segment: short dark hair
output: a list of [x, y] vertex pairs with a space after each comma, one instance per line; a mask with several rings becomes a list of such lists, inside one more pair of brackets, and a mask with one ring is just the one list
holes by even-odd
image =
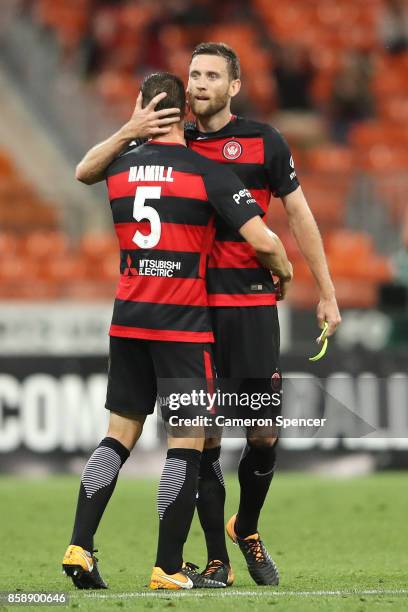
[[165, 72], [160, 72], [149, 75], [145, 78], [141, 85], [142, 99], [143, 97], [142, 106], [144, 107], [158, 94], [165, 91], [168, 95], [156, 105], [155, 110], [158, 110], [175, 107], [180, 109], [180, 118], [183, 119], [185, 114], [186, 98], [185, 87], [183, 81], [177, 76], [173, 74]]
[[192, 55], [192, 59], [198, 55], [214, 55], [222, 57], [226, 60], [228, 66], [228, 70], [231, 80], [238, 79], [240, 78], [240, 62], [236, 52], [231, 47], [224, 43], [220, 42], [219, 43], [213, 42], [205, 42], [197, 45], [193, 51]]

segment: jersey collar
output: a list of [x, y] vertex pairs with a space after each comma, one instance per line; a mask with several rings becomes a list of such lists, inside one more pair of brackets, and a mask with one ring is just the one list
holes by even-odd
[[202, 132], [198, 130], [196, 122], [191, 126], [194, 132], [193, 138], [197, 138], [208, 139], [225, 135], [228, 136], [235, 123], [238, 119], [238, 115], [231, 115], [230, 121], [226, 124], [219, 130], [212, 132]]
[[179, 146], [186, 147], [187, 145], [177, 142], [169, 142], [171, 141], [165, 142], [152, 139], [146, 142], [148, 143], [145, 144], [152, 144], [170, 146]]

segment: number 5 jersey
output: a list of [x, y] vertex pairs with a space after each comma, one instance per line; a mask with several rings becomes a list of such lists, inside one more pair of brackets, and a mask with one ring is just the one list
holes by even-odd
[[201, 156], [181, 144], [151, 141], [127, 151], [111, 163], [107, 171], [107, 187], [115, 228], [120, 246], [120, 277], [117, 289], [110, 334], [114, 336], [154, 340], [196, 342], [213, 342], [208, 306], [208, 298], [205, 281], [208, 255], [212, 247], [215, 235], [214, 220], [216, 211], [233, 230], [237, 230], [249, 220], [263, 212], [239, 178], [231, 170]]

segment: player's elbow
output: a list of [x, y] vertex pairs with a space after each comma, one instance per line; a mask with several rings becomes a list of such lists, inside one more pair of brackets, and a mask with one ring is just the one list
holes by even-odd
[[269, 255], [276, 255], [281, 251], [283, 247], [281, 242], [277, 235], [267, 227], [267, 225], [263, 222], [259, 216], [257, 216], [249, 220], [246, 224], [241, 227], [240, 232], [244, 238], [257, 252]]
[[78, 181], [83, 183], [87, 185], [91, 185], [101, 180], [92, 175], [86, 167], [81, 162], [76, 166], [75, 173], [75, 177]]
[[281, 244], [279, 238], [270, 230], [266, 233], [265, 231], [264, 235], [257, 236], [255, 242], [257, 244], [252, 244], [256, 251], [262, 253], [270, 255], [276, 255], [280, 253], [281, 249]]
[[89, 178], [86, 172], [85, 173], [81, 163], [79, 163], [76, 167], [75, 172], [75, 176], [76, 180], [85, 184], [88, 184]]

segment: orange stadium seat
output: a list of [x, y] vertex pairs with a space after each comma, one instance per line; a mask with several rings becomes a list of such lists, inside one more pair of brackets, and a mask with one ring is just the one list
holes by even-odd
[[58, 256], [54, 258], [50, 258], [47, 262], [45, 275], [49, 278], [54, 280], [60, 287], [60, 291], [65, 291], [63, 286], [68, 282], [85, 279], [88, 277], [89, 272], [86, 259], [75, 253], [71, 253], [64, 256]]
[[[241, 57], [246, 92], [256, 114], [269, 117], [278, 105], [273, 74], [275, 56], [273, 43], [301, 45], [309, 55], [315, 71], [311, 94], [317, 108], [326, 111], [330, 102], [333, 80], [345, 54], [354, 49], [370, 53], [374, 66], [371, 91], [375, 99], [376, 118], [356, 125], [351, 129], [349, 145], [341, 146], [321, 141], [310, 149], [298, 142], [294, 156], [306, 196], [326, 239], [328, 258], [336, 284], [340, 305], [344, 307], [370, 307], [376, 304], [378, 283], [388, 280], [391, 274], [388, 259], [376, 253], [371, 238], [365, 234], [344, 229], [345, 208], [350, 187], [357, 173], [369, 173], [376, 195], [386, 205], [391, 220], [399, 223], [406, 208], [407, 187], [402, 176], [408, 164], [408, 99], [406, 93], [408, 54], [391, 55], [382, 49], [378, 33], [378, 19], [384, 0], [295, 0], [277, 5], [269, 0], [252, 0], [251, 4], [272, 44], [266, 45], [257, 23], [249, 14], [245, 22], [217, 22], [210, 25], [186, 27], [178, 23], [167, 3], [132, 2], [100, 3], [93, 0], [34, 0], [33, 5], [34, 17], [40, 24], [53, 29], [62, 50], [62, 59], [79, 48], [82, 37], [89, 35], [95, 42], [100, 63], [90, 85], [120, 120], [127, 118], [137, 96], [144, 64], [153, 65], [184, 75], [189, 62], [192, 47], [201, 40], [222, 40], [233, 46]], [[76, 246], [60, 230], [58, 208], [44, 201], [23, 179], [5, 152], [0, 150], [0, 255], [2, 262], [0, 273], [0, 297], [44, 299], [111, 299], [119, 268], [117, 240], [111, 233], [85, 234]], [[317, 297], [312, 276], [288, 228], [287, 216], [279, 201], [272, 207], [273, 227], [282, 237], [296, 268], [296, 282], [290, 293], [290, 302], [299, 307], [315, 307]], [[145, 53], [139, 53], [140, 45], [149, 44], [150, 24], [158, 24], [158, 35]]]
[[118, 242], [116, 237], [110, 233], [100, 233], [96, 234], [88, 233], [82, 237], [79, 247], [79, 251], [84, 259], [88, 260], [88, 264], [95, 270], [95, 265], [98, 265], [106, 259], [112, 256], [117, 256], [118, 250]]
[[358, 258], [368, 258], [372, 255], [374, 250], [372, 237], [368, 234], [367, 234], [346, 229], [338, 229], [337, 231], [330, 233], [326, 241], [326, 245], [328, 253], [340, 253], [341, 255], [345, 255], [349, 254], [349, 259]]
[[188, 66], [190, 62], [191, 56], [190, 50], [183, 48], [178, 48], [168, 52], [167, 58], [168, 66], [169, 71], [175, 74], [180, 75], [184, 75], [186, 71], [186, 66]]
[[97, 92], [103, 97], [108, 104], [122, 103], [125, 100], [136, 100], [139, 90], [139, 81], [133, 77], [125, 73], [118, 73], [112, 70], [109, 70], [101, 73], [97, 78], [95, 83]]
[[250, 61], [251, 53], [247, 51], [257, 47], [256, 38], [256, 32], [251, 23], [248, 24], [217, 25], [210, 28], [209, 29], [210, 40], [220, 40], [225, 42], [234, 48], [240, 56], [244, 66], [254, 69]]
[[[378, 291], [376, 283], [368, 281], [360, 281], [356, 284], [348, 279], [336, 279], [336, 296], [340, 309], [347, 308], [372, 308], [376, 306], [378, 299]], [[291, 305], [297, 308], [304, 308], [313, 309], [315, 308], [319, 298], [314, 281], [305, 281], [297, 282], [289, 289], [288, 299]]]
[[373, 240], [369, 234], [343, 229], [339, 229], [329, 235], [325, 242], [330, 268], [334, 278], [341, 277], [346, 277], [352, 279], [359, 279], [376, 282], [383, 282], [391, 278], [391, 269], [388, 259], [379, 255], [375, 254]]
[[155, 17], [155, 9], [153, 5], [148, 3], [131, 3], [129, 2], [120, 7], [118, 15], [118, 22], [121, 30], [126, 29], [133, 31], [135, 34], [139, 32], [148, 25], [151, 20]]
[[398, 95], [406, 91], [406, 68], [398, 69], [394, 66], [391, 70], [387, 69], [377, 71], [373, 76], [372, 85], [372, 89], [375, 95], [380, 97], [385, 95], [389, 96]]
[[102, 261], [101, 267], [100, 269], [103, 280], [110, 282], [117, 282], [119, 276], [119, 272], [120, 268], [119, 266], [120, 262], [118, 253], [111, 253], [106, 256]]
[[331, 94], [333, 83], [333, 73], [331, 72], [322, 71], [317, 73], [313, 79], [311, 90], [311, 93], [314, 101], [319, 104], [325, 104], [329, 99]]
[[33, 229], [41, 229], [45, 228], [52, 229], [56, 227], [57, 219], [55, 211], [38, 206], [35, 201], [28, 200], [23, 204], [18, 205], [15, 209], [8, 208], [0, 208], [0, 225], [4, 230], [21, 232], [26, 230], [27, 226]]
[[67, 236], [61, 232], [55, 231], [35, 231], [27, 235], [24, 239], [22, 247], [22, 251], [29, 259], [40, 260], [51, 257], [54, 258], [61, 257], [67, 253], [69, 244]]
[[310, 43], [310, 58], [313, 65], [317, 71], [317, 75], [322, 73], [327, 77], [332, 77], [336, 71], [340, 68], [341, 62], [341, 55], [334, 49], [325, 44], [323, 40], [319, 37], [316, 38]]
[[3, 177], [10, 177], [13, 173], [14, 175], [14, 168], [9, 157], [8, 157], [6, 153], [5, 153], [0, 150], [0, 178]]
[[407, 126], [399, 124], [395, 122], [372, 120], [361, 123], [352, 128], [349, 139], [352, 146], [357, 149], [364, 150], [370, 147], [381, 144], [387, 145], [404, 144], [408, 142], [408, 130]]
[[343, 173], [345, 174], [353, 172], [353, 154], [349, 147], [333, 145], [323, 145], [309, 150], [305, 156], [305, 163], [310, 171], [318, 172]]
[[[377, 108], [381, 117], [387, 122], [407, 125], [408, 121], [408, 99], [407, 95], [400, 94], [387, 97], [380, 98], [377, 102]], [[404, 130], [403, 134], [408, 144], [408, 130]]]
[[381, 173], [391, 172], [406, 171], [408, 164], [408, 150], [404, 147], [392, 147], [382, 144], [378, 144], [369, 148], [364, 156], [360, 154], [358, 167], [369, 172], [374, 173], [383, 172]]
[[18, 237], [14, 233], [0, 232], [0, 258], [12, 256], [19, 250], [19, 245], [20, 243]]
[[340, 309], [345, 308], [361, 308], [368, 309], [373, 308], [377, 305], [378, 299], [378, 291], [377, 284], [370, 281], [359, 280], [358, 283], [350, 282], [350, 279], [336, 279], [336, 295]]
[[331, 227], [338, 225], [344, 221], [344, 205], [340, 198], [330, 196], [330, 194], [319, 196], [316, 194], [309, 194], [309, 204], [319, 226], [326, 232]]
[[187, 48], [189, 45], [189, 34], [187, 29], [175, 24], [168, 24], [162, 28], [159, 34], [159, 39], [164, 48], [169, 51], [173, 50], [175, 48]]
[[275, 82], [270, 73], [257, 73], [252, 78], [246, 79], [246, 83], [247, 89], [253, 98], [257, 108], [261, 113], [266, 114], [270, 113], [276, 110], [277, 104], [276, 91]]
[[91, 4], [90, 0], [40, 0], [36, 8], [37, 19], [45, 26], [51, 27], [55, 30], [57, 38], [63, 50], [74, 50], [78, 47], [88, 27]]
[[13, 256], [2, 257], [0, 269], [0, 299], [23, 299], [27, 298], [36, 299], [46, 299], [56, 297], [57, 292], [50, 284], [42, 281], [41, 276], [41, 267], [36, 263], [16, 254]]

